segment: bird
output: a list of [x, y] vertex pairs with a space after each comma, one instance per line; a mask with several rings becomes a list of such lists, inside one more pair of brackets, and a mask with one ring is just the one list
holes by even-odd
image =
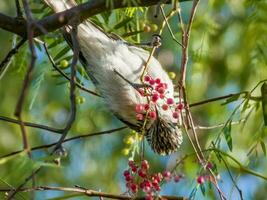
[[[85, 20], [77, 25], [77, 41], [79, 45], [80, 56], [80, 60], [86, 72], [103, 98], [105, 103], [110, 111], [120, 120], [134, 130], [138, 131], [142, 130], [145, 137], [152, 150], [159, 155], [168, 155], [178, 150], [182, 143], [183, 137], [181, 129], [178, 125], [177, 119], [173, 118], [173, 110], [169, 109], [164, 109], [162, 105], [166, 99], [174, 99], [174, 87], [172, 82], [167, 73], [156, 58], [152, 56], [145, 72], [145, 78], [150, 79], [145, 85], [141, 78], [144, 67], [148, 60], [150, 53], [139, 46], [133, 45], [125, 41], [119, 37], [110, 36], [99, 27], [89, 20]], [[55, 12], [61, 12], [78, 5], [74, 0], [44, 0], [49, 7]], [[143, 95], [144, 91], [150, 91], [152, 96], [155, 94], [155, 87], [152, 82], [156, 80], [164, 84], [164, 99], [160, 99], [153, 102], [150, 100], [151, 96]], [[149, 117], [148, 111], [143, 114], [146, 118], [141, 120], [137, 112], [142, 112], [143, 105], [149, 105], [150, 112], [157, 115], [152, 117], [154, 119], [144, 120]], [[160, 38], [156, 36], [156, 42]]]

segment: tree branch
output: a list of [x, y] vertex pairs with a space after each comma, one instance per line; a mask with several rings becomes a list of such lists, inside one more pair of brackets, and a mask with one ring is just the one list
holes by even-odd
[[[64, 187], [44, 186], [40, 186], [38, 187], [32, 188], [28, 188], [20, 189], [21, 192], [40, 191], [46, 191], [50, 190], [55, 191], [60, 191], [77, 193], [82, 195], [94, 197], [103, 197], [112, 199], [131, 200], [133, 199], [138, 200], [145, 200], [145, 197], [138, 197], [134, 198], [130, 196], [124, 195], [120, 195], [97, 191], [79, 187], [73, 188], [68, 187]], [[160, 195], [160, 199], [179, 200], [185, 200], [188, 198], [183, 197], [171, 196]], [[12, 190], [13, 189], [0, 189], [0, 192], [8, 192]]]
[[[92, 1], [85, 3], [79, 5], [68, 10], [48, 16], [40, 20], [37, 20], [36, 23], [39, 27], [41, 27], [48, 32], [54, 31], [66, 25], [75, 18], [76, 20], [81, 22], [90, 17], [103, 12], [112, 10], [120, 8], [124, 8], [128, 5], [123, 3], [125, 1], [118, 0], [114, 0], [114, 8], [106, 7], [106, 0], [99, 0], [97, 1]], [[0, 13], [0, 28], [24, 37], [27, 35], [27, 25], [26, 20], [10, 17]], [[156, 5], [158, 4], [159, 0], [147, 0], [145, 1], [137, 1], [137, 5], [141, 7]], [[34, 37], [39, 36], [45, 34], [43, 31], [36, 27], [34, 31]], [[190, 0], [180, 0], [181, 2]], [[79, 13], [79, 15], [76, 14]]]

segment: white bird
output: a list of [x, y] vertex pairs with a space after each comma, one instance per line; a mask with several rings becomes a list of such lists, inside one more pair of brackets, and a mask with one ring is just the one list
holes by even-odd
[[[132, 128], [138, 131], [142, 128], [144, 122], [136, 117], [136, 106], [149, 103], [146, 97], [142, 96], [134, 86], [128, 83], [143, 84], [140, 79], [144, 66], [147, 61], [149, 56], [149, 52], [139, 47], [128, 44], [121, 40], [110, 37], [94, 24], [87, 20], [77, 26], [77, 38], [80, 48], [80, 52], [84, 59], [83, 65], [103, 98], [108, 107], [113, 113], [118, 118]], [[153, 120], [149, 120], [145, 127], [145, 135], [148, 142], [154, 152], [162, 155], [166, 155], [176, 151], [180, 146], [183, 139], [181, 130], [177, 127], [177, 119], [174, 119], [171, 109], [163, 110], [162, 105], [164, 100], [161, 99], [154, 103], [151, 109], [157, 113], [157, 117]], [[163, 69], [160, 63], [153, 57], [152, 57], [147, 68], [146, 74], [153, 79], [159, 79], [168, 86], [165, 92], [165, 98], [174, 98], [173, 84], [168, 75]], [[76, 5], [75, 0], [44, 0], [55, 12], [60, 12], [70, 8]]]

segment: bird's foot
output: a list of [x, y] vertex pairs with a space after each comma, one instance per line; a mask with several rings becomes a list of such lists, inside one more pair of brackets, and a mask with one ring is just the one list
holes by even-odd
[[125, 77], [116, 70], [114, 68], [114, 72], [121, 78], [129, 84], [135, 89], [138, 91], [140, 90], [138, 89], [148, 88], [152, 88], [152, 86], [147, 84], [144, 84], [134, 83], [125, 78]]

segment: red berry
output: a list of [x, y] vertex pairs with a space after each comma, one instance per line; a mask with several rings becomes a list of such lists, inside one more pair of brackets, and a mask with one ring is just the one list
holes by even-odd
[[165, 181], [168, 182], [172, 181], [171, 180], [171, 177], [165, 177]]
[[183, 103], [179, 103], [176, 108], [179, 110], [182, 110], [184, 108], [184, 104]]
[[170, 105], [174, 103], [174, 100], [172, 98], [168, 98], [167, 100], [167, 104], [169, 104]]
[[131, 184], [130, 182], [127, 182], [126, 185], [127, 188], [130, 188]]
[[140, 183], [139, 186], [142, 190], [143, 189], [145, 188], [145, 181], [144, 181]]
[[158, 78], [155, 80], [156, 84], [160, 84], [161, 83], [161, 79], [159, 78]]
[[164, 94], [160, 94], [160, 98], [163, 99], [164, 99], [165, 95]]
[[130, 187], [132, 192], [135, 193], [138, 191], [138, 185], [134, 183], [132, 183]]
[[156, 181], [157, 180], [158, 183], [162, 181], [163, 177], [161, 173], [156, 173], [158, 174], [153, 175], [152, 179], [153, 177]]
[[149, 110], [150, 107], [149, 104], [144, 104], [144, 108], [146, 111]]
[[146, 177], [146, 172], [144, 170], [140, 169], [138, 171], [138, 175], [143, 178]]
[[141, 113], [137, 114], [136, 115], [136, 119], [142, 121], [144, 118], [143, 114], [139, 114]]
[[179, 117], [179, 113], [177, 112], [173, 112], [173, 115], [172, 113], [173, 118], [177, 119]]
[[155, 102], [159, 99], [159, 95], [156, 93], [155, 92], [152, 96], [151, 100], [154, 102]]
[[159, 186], [158, 181], [156, 179], [152, 181], [152, 186], [155, 187]]
[[125, 179], [128, 183], [129, 182], [133, 180], [133, 177], [130, 175], [126, 176], [125, 175]]
[[130, 174], [129, 170], [125, 170], [123, 174], [125, 176], [129, 176]]
[[169, 88], [168, 87], [167, 83], [163, 83], [165, 89]]
[[197, 178], [197, 182], [198, 184], [202, 184], [206, 181], [205, 180], [203, 176], [198, 176]]
[[151, 79], [150, 79], [149, 83], [150, 85], [154, 85], [155, 84], [155, 80]]
[[150, 193], [151, 191], [151, 187], [145, 186], [143, 189], [144, 192], [146, 193]]
[[159, 85], [158, 83], [158, 87], [162, 87], [162, 88], [166, 89], [164, 83], [160, 83]]
[[152, 120], [156, 119], [157, 115], [155, 111], [150, 111], [149, 114], [150, 119], [154, 119]]
[[135, 165], [133, 165], [132, 168], [132, 172], [135, 172], [133, 173], [137, 172], [138, 167]]
[[163, 94], [165, 93], [165, 89], [162, 87], [160, 87], [157, 89], [158, 93]]
[[153, 200], [153, 196], [151, 195], [146, 195], [145, 198], [145, 200]]
[[151, 79], [147, 74], [144, 78], [144, 81], [149, 82]]
[[176, 175], [174, 177], [174, 182], [176, 183], [180, 181], [181, 177], [182, 176]]
[[137, 104], [135, 107], [136, 114], [137, 113], [143, 113], [144, 111], [144, 105], [142, 104]]
[[128, 166], [131, 167], [135, 165], [135, 162], [132, 160], [131, 160], [128, 162]]
[[209, 181], [213, 178], [209, 175], [205, 175], [204, 179], [207, 181]]
[[139, 94], [142, 96], [146, 95], [145, 94], [145, 91], [142, 89], [138, 89]]
[[171, 175], [170, 171], [164, 171], [163, 174], [164, 177], [167, 178], [165, 177], [170, 177]]
[[147, 160], [143, 160], [141, 163], [141, 168], [145, 170], [149, 169], [149, 164]]
[[168, 106], [169, 107], [167, 104], [163, 104], [162, 107], [163, 110], [168, 110]]
[[206, 169], [212, 169], [213, 168], [213, 164], [210, 162], [208, 162], [206, 166]]
[[153, 188], [157, 191], [160, 191], [161, 189], [159, 185]]

